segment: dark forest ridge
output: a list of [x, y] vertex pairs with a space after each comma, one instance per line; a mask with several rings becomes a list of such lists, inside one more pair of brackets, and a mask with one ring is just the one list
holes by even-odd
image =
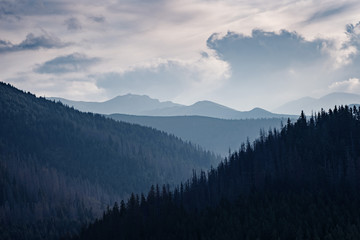
[[341, 106], [327, 112], [323, 111], [319, 112], [309, 119], [303, 114], [293, 124], [289, 121], [282, 129], [263, 134], [252, 144], [248, 142], [242, 145], [241, 149], [233, 153], [215, 168], [207, 172], [194, 173], [193, 177], [182, 183], [173, 190], [165, 186], [152, 186], [146, 195], [132, 194], [127, 202], [122, 201], [104, 214], [103, 218], [86, 227], [79, 235], [72, 238], [74, 240], [146, 239], [151, 240], [174, 239], [203, 240], [254, 239], [272, 240], [285, 239], [360, 239], [360, 108]]
[[211, 153], [205, 151], [194, 145], [184, 142], [178, 138], [148, 127], [116, 121], [97, 114], [81, 112], [68, 107], [21, 91], [11, 86], [0, 82], [0, 239], [57, 239], [63, 232], [74, 232], [79, 229], [80, 224], [99, 216], [106, 206], [119, 199], [127, 197], [132, 192], [139, 192], [147, 190], [151, 184], [175, 184], [191, 176], [193, 169], [209, 169], [212, 165], [216, 165], [220, 160]]
[[48, 98], [50, 99], [60, 101], [64, 104], [85, 112], [91, 112], [103, 114], [112, 114], [116, 113], [133, 115], [152, 116], [204, 116], [225, 119], [246, 119], [269, 118], [293, 118], [295, 115], [275, 114], [260, 108], [255, 108], [249, 111], [240, 111], [209, 101], [200, 101], [188, 106], [175, 103], [169, 101], [165, 102], [161, 102], [157, 99], [153, 99], [145, 95], [141, 95], [127, 94], [128, 95], [118, 96], [105, 102], [94, 102], [74, 101], [61, 98]]

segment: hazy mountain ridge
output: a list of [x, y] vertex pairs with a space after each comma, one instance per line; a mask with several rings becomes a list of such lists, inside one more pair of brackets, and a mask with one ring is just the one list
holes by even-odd
[[9, 85], [0, 82], [0, 221], [0, 239], [57, 239], [63, 232], [73, 232], [79, 229], [80, 224], [97, 216], [105, 209], [106, 205], [125, 197], [134, 191], [139, 192], [148, 188], [150, 184], [163, 183], [175, 184], [191, 175], [193, 169], [208, 169], [212, 165], [216, 165], [219, 159], [209, 152], [205, 152], [198, 147], [182, 141], [178, 138], [151, 128], [112, 120], [98, 114], [80, 112], [65, 106], [21, 91]]
[[283, 118], [244, 119], [238, 120], [233, 120], [213, 118], [200, 116], [172, 116], [168, 117], [142, 116], [138, 116], [118, 114], [107, 115], [116, 120], [138, 124], [155, 128], [177, 136], [184, 140], [197, 144], [208, 150], [212, 151], [223, 156], [228, 154], [229, 149], [234, 150], [239, 149], [240, 145], [248, 139], [252, 141], [259, 137], [260, 129], [263, 129], [266, 133], [269, 129], [280, 128], [282, 122], [286, 123], [287, 119]]
[[153, 99], [145, 95], [141, 96], [139, 95], [127, 94], [129, 95], [119, 96], [104, 102], [89, 102], [75, 101], [59, 98], [48, 98], [53, 100], [60, 101], [68, 106], [72, 106], [80, 111], [104, 114], [114, 114], [116, 113], [132, 115], [153, 116], [202, 116], [225, 119], [244, 119], [267, 118], [294, 118], [294, 115], [279, 114], [275, 114], [260, 108], [255, 108], [249, 111], [239, 111], [211, 101], [200, 101], [188, 106], [175, 103], [169, 101], [165, 102], [161, 102], [157, 99]]
[[62, 103], [71, 107], [72, 106], [77, 109], [81, 111], [87, 112], [91, 112], [103, 114], [122, 113], [133, 114], [137, 114], [148, 111], [155, 110], [161, 108], [175, 107], [181, 105], [169, 101], [161, 102], [157, 99], [153, 99], [145, 95], [141, 95], [127, 94], [128, 95], [118, 96], [106, 101], [102, 102], [97, 102], [75, 101], [62, 98], [53, 97], [49, 98], [50, 100], [61, 101]]
[[255, 108], [249, 111], [238, 111], [234, 109], [209, 101], [200, 101], [188, 106], [179, 106], [168, 108], [159, 109], [151, 111], [145, 112], [145, 115], [154, 116], [202, 116], [223, 119], [247, 119], [270, 118], [285, 118], [289, 117], [293, 118], [295, 116], [280, 114], [275, 114], [260, 108]]
[[297, 114], [303, 110], [304, 110], [305, 114], [310, 115], [313, 113], [311, 112], [320, 111], [322, 107], [325, 110], [331, 109], [335, 106], [345, 105], [358, 104], [360, 103], [360, 95], [356, 94], [347, 93], [341, 92], [334, 92], [319, 98], [306, 97], [286, 103], [279, 107], [273, 110], [273, 112], [285, 113], [292, 114]]

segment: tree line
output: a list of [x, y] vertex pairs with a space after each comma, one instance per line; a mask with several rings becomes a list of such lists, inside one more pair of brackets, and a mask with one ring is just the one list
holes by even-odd
[[66, 232], [76, 233], [82, 224], [93, 220], [101, 215], [108, 204], [112, 205], [117, 199], [126, 198], [133, 192], [138, 193], [146, 190], [150, 184], [175, 184], [188, 178], [192, 173], [192, 169], [206, 169], [220, 161], [215, 155], [181, 139], [153, 129], [116, 121], [97, 114], [80, 112], [59, 102], [55, 102], [24, 92], [4, 83], [0, 83], [0, 239], [56, 239]]
[[294, 124], [289, 120], [281, 130], [274, 129], [266, 133], [262, 131], [261, 137], [253, 143], [248, 142], [242, 145], [239, 150], [231, 154], [215, 168], [208, 171], [194, 172], [192, 178], [172, 189], [167, 185], [151, 187], [147, 195], [132, 194], [127, 201], [123, 201], [104, 212], [103, 217], [88, 225], [76, 236], [64, 236], [64, 239], [182, 239], [360, 239], [360, 233], [360, 180], [360, 108], [344, 106], [339, 106], [326, 112], [322, 110], [308, 119], [303, 112]]

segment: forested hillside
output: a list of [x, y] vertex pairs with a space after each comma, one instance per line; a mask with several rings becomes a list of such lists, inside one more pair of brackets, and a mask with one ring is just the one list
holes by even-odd
[[131, 192], [145, 191], [152, 184], [177, 183], [188, 178], [194, 169], [208, 169], [219, 162], [214, 155], [175, 137], [153, 129], [126, 123], [120, 123], [92, 113], [83, 113], [65, 106], [21, 91], [9, 85], [0, 82], [0, 239], [54, 239], [66, 232], [75, 233], [81, 224], [92, 219], [100, 214], [108, 204], [112, 204], [116, 200], [128, 197]]
[[307, 120], [303, 113], [295, 123], [288, 122], [280, 131], [275, 130], [263, 135], [252, 144], [248, 142], [222, 162], [218, 167], [207, 172], [194, 173], [193, 177], [173, 190], [166, 187], [152, 187], [147, 195], [132, 194], [128, 201], [116, 204], [104, 214], [103, 218], [91, 224], [73, 239], [221, 239], [360, 239], [360, 109], [341, 106], [328, 112], [322, 111]]

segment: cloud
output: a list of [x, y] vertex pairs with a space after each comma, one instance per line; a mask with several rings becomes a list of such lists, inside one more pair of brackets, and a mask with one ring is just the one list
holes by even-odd
[[82, 27], [80, 22], [77, 18], [73, 17], [70, 18], [64, 21], [64, 23], [67, 27], [68, 30], [73, 31], [80, 30]]
[[360, 67], [359, 69], [360, 63], [360, 22], [359, 22], [355, 24], [347, 24], [346, 27], [346, 32], [347, 39], [343, 44], [339, 50], [339, 52], [344, 52], [343, 61], [347, 64], [343, 67], [343, 71], [345, 75], [344, 77], [343, 75], [343, 79], [350, 78], [353, 76], [360, 76]]
[[3, 40], [0, 39], [0, 52], [1, 50], [1, 49], [12, 48], [13, 46], [11, 43], [11, 42]]
[[298, 98], [310, 94], [317, 89], [326, 89], [329, 84], [335, 80], [344, 73], [339, 70], [338, 72], [333, 66], [334, 62], [330, 53], [329, 49], [335, 48], [331, 40], [319, 39], [307, 40], [298, 33], [285, 30], [277, 32], [267, 31], [256, 29], [248, 36], [233, 32], [229, 32], [225, 35], [215, 34], [211, 35], [207, 41], [207, 46], [211, 49], [216, 52], [220, 59], [227, 62], [230, 66], [231, 70], [231, 76], [225, 84], [215, 92], [218, 99], [222, 96], [233, 96], [233, 99], [229, 98], [222, 103], [231, 106], [236, 98], [241, 110], [248, 106], [254, 107], [259, 106], [270, 108], [273, 106], [280, 105], [289, 98]]
[[164, 99], [173, 99], [182, 98], [182, 102], [191, 103], [194, 99], [214, 90], [223, 84], [229, 76], [229, 67], [227, 63], [220, 60], [215, 56], [209, 54], [205, 57], [202, 57], [196, 61], [189, 62], [185, 62], [177, 60], [159, 60], [153, 64], [134, 67], [122, 72], [114, 72], [90, 75], [90, 78], [95, 79], [98, 87], [114, 95], [129, 93], [146, 94], [151, 92], [153, 97]]
[[64, 56], [60, 56], [46, 62], [36, 67], [34, 71], [41, 74], [47, 73], [54, 74], [62, 74], [66, 73], [84, 71], [90, 66], [94, 64], [99, 62], [101, 60], [98, 58], [90, 58], [83, 54], [78, 53], [74, 53], [69, 55]]
[[323, 10], [324, 9], [320, 10], [317, 11], [306, 20], [304, 22], [307, 24], [314, 22], [326, 20], [326, 19], [340, 14], [349, 10], [353, 5], [354, 4], [347, 3], [340, 6], [333, 6], [327, 9]]
[[[298, 1], [290, 0], [281, 1], [249, 0], [242, 1], [194, 0], [177, 1], [173, 0], [139, 0], [103, 1], [100, 5], [97, 1], [43, 0], [0, 0], [0, 53], [2, 60], [0, 67], [0, 79], [10, 79], [20, 72], [29, 73], [28, 86], [37, 93], [35, 86], [43, 92], [42, 85], [54, 85], [52, 93], [63, 84], [73, 82], [70, 78], [89, 82], [102, 90], [99, 98], [131, 92], [144, 94], [168, 100], [176, 97], [179, 102], [186, 103], [193, 100], [210, 99], [240, 109], [247, 109], [253, 106], [268, 107], [279, 102], [311, 94], [313, 90], [326, 89], [334, 82], [360, 76], [360, 63], [357, 36], [360, 7], [360, 2], [355, 0]], [[87, 53], [87, 58], [98, 56], [100, 60], [96, 64], [78, 63], [58, 63], [54, 60], [60, 56], [64, 58], [75, 53]], [[58, 38], [41, 33], [42, 29], [53, 32]], [[40, 41], [42, 37], [52, 40], [53, 45]], [[348, 23], [353, 23], [345, 35], [344, 26]], [[23, 40], [27, 33], [33, 33], [29, 41]], [[94, 95], [84, 96], [84, 100], [93, 100]], [[29, 51], [28, 49], [46, 49], [46, 51]], [[332, 68], [335, 60], [339, 63], [336, 69]], [[61, 77], [70, 81], [60, 81]], [[212, 35], [215, 31], [220, 34]], [[13, 54], [3, 53], [17, 52]]]
[[91, 16], [88, 18], [95, 22], [100, 23], [106, 22], [105, 21], [105, 17], [103, 16]]
[[15, 77], [7, 80], [7, 82], [11, 82], [15, 86], [21, 89], [26, 89], [26, 90], [34, 93], [38, 96], [55, 97], [59, 96], [70, 99], [78, 100], [82, 100], [88, 97], [94, 101], [102, 101], [107, 99], [102, 97], [103, 90], [98, 88], [94, 82], [90, 81], [84, 81], [84, 79], [68, 78], [61, 76], [51, 76], [49, 79], [48, 75], [37, 75], [33, 73], [22, 73], [24, 74], [19, 74]]
[[348, 24], [346, 27], [346, 33], [349, 41], [344, 44], [344, 48], [351, 46], [352, 46], [356, 47], [359, 52], [360, 48], [360, 22], [359, 22], [354, 25], [352, 24]]
[[351, 24], [348, 24], [346, 27], [346, 32], [349, 34], [354, 34], [359, 35], [360, 33], [360, 22], [356, 23], [355, 25]]
[[70, 45], [70, 43], [67, 43], [63, 42], [58, 38], [52, 35], [46, 33], [42, 35], [38, 36], [36, 36], [32, 33], [31, 33], [27, 35], [25, 40], [18, 44], [14, 44], [8, 41], [2, 40], [0, 40], [0, 53], [4, 53], [11, 52], [29, 50], [37, 50], [42, 48], [47, 49], [58, 48], [62, 48]]
[[2, 0], [0, 7], [0, 18], [7, 16], [15, 16], [20, 17], [24, 16], [50, 15], [64, 13], [68, 13], [72, 9], [67, 8], [67, 4], [63, 1], [59, 1], [53, 0], [54, 1], [32, 0]]
[[338, 91], [342, 92], [355, 93], [360, 94], [360, 80], [357, 78], [350, 78], [350, 79], [343, 81], [335, 82], [330, 85], [329, 88], [332, 91]]
[[328, 57], [325, 48], [332, 43], [328, 41], [319, 39], [311, 41], [307, 41], [300, 35], [295, 32], [290, 32], [282, 29], [279, 33], [273, 32], [268, 32], [257, 29], [252, 31], [251, 37], [229, 31], [223, 38], [217, 34], [211, 35], [207, 41], [207, 46], [211, 49], [215, 50], [222, 60], [230, 62], [234, 76], [239, 78], [256, 77], [268, 74], [275, 71], [303, 66], [311, 62], [315, 62]]

